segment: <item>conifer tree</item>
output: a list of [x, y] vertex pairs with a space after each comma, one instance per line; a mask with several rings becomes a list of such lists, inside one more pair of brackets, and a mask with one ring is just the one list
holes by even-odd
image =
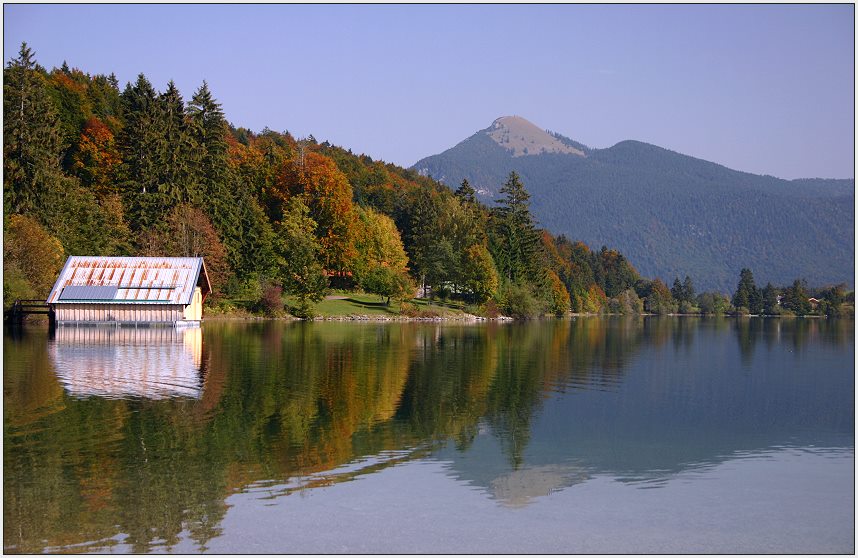
[[747, 308], [751, 314], [759, 314], [763, 309], [763, 298], [762, 293], [755, 284], [753, 275], [750, 269], [743, 268], [740, 273], [740, 279], [732, 301], [733, 306], [737, 308]]
[[782, 301], [783, 307], [793, 312], [797, 315], [802, 316], [809, 314], [812, 310], [807, 292], [807, 285], [805, 281], [796, 279], [792, 285], [784, 290]]
[[476, 192], [474, 188], [470, 185], [467, 179], [464, 179], [460, 186], [455, 193], [456, 197], [463, 203], [474, 204], [476, 203]]
[[220, 104], [213, 97], [205, 81], [194, 94], [187, 107], [188, 120], [190, 125], [190, 135], [196, 151], [194, 174], [199, 185], [199, 202], [210, 216], [215, 227], [221, 235], [227, 248], [233, 256], [237, 248], [236, 238], [240, 236], [236, 214], [236, 205], [230, 184], [227, 135], [229, 128]]
[[43, 71], [35, 62], [33, 53], [26, 43], [22, 43], [18, 57], [10, 61], [4, 71], [4, 213], [22, 213], [39, 210], [45, 190], [58, 188], [62, 178], [60, 162], [65, 147], [62, 143], [58, 115], [48, 94]]
[[540, 243], [539, 236], [529, 208], [529, 195], [517, 174], [513, 171], [500, 191], [505, 197], [498, 201], [500, 207], [495, 210], [495, 240], [494, 244], [495, 258], [500, 274], [507, 280], [512, 282], [527, 281], [531, 283], [541, 283], [537, 255]]
[[673, 297], [676, 301], [680, 302], [684, 300], [683, 295], [683, 288], [681, 282], [677, 276], [674, 281], [671, 289], [671, 293]]
[[776, 315], [777, 313], [778, 300], [777, 299], [778, 293], [774, 286], [770, 283], [768, 283], [762, 292], [763, 302], [763, 312], [767, 315]]
[[191, 125], [191, 133], [200, 151], [199, 164], [199, 173], [209, 189], [226, 183], [228, 168], [228, 149], [227, 136], [229, 128], [220, 104], [213, 97], [205, 80], [200, 88], [196, 91], [187, 107], [187, 111]]
[[166, 201], [170, 206], [192, 202], [199, 204], [196, 193], [193, 169], [193, 164], [197, 151], [190, 133], [183, 100], [172, 79], [168, 84], [167, 90], [159, 97], [161, 124], [164, 137], [164, 144], [159, 154], [160, 175], [159, 179]]
[[683, 282], [683, 301], [690, 303], [694, 301], [695, 297], [695, 290], [690, 276], [686, 275], [686, 276]]
[[163, 217], [166, 204], [159, 189], [160, 178], [161, 174], [159, 164], [162, 159], [164, 140], [160, 107], [155, 90], [142, 72], [133, 86], [129, 82], [121, 96], [125, 125], [118, 137], [117, 141], [123, 161], [121, 172], [130, 222], [133, 229], [138, 230], [146, 228]]

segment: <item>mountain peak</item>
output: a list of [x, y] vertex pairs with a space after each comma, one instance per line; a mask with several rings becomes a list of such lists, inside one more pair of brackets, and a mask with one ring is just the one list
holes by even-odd
[[540, 128], [524, 118], [517, 116], [504, 116], [495, 120], [485, 132], [492, 140], [505, 149], [512, 152], [513, 157], [532, 155], [538, 155], [544, 153], [564, 153], [582, 156], [586, 154], [581, 150], [563, 142], [555, 136]]

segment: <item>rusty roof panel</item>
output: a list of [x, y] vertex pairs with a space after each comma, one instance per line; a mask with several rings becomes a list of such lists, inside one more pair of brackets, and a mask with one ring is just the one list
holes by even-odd
[[[202, 258], [194, 257], [177, 258], [167, 257], [114, 257], [70, 256], [46, 301], [50, 304], [62, 303], [72, 300], [67, 296], [61, 296], [62, 290], [71, 287], [109, 287], [117, 289], [111, 301], [131, 303], [159, 301], [170, 304], [190, 304], [203, 267]], [[204, 291], [209, 287], [205, 284]]]

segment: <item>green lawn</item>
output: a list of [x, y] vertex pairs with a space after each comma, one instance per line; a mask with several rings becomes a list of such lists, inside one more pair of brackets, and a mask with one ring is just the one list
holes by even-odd
[[[389, 307], [385, 303], [386, 299], [374, 295], [344, 292], [338, 292], [334, 295], [346, 297], [341, 299], [325, 299], [314, 305], [318, 316], [344, 316], [357, 315], [394, 317], [400, 315], [400, 305], [399, 301], [391, 300]], [[416, 305], [419, 310], [436, 313], [440, 315], [456, 315], [462, 312], [463, 304], [454, 303], [444, 304], [437, 301], [430, 304], [428, 300], [420, 299], [413, 299], [409, 303]], [[289, 306], [296, 302], [289, 297], [284, 297]]]
[[321, 316], [373, 315], [395, 316], [399, 315], [400, 307], [398, 302], [392, 300], [389, 306], [378, 296], [349, 293], [345, 299], [323, 300], [315, 305], [316, 311]]

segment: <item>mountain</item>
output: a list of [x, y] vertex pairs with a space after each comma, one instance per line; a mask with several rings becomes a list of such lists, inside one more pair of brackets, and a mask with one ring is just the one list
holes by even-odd
[[596, 250], [604, 245], [621, 250], [645, 277], [662, 279], [670, 284], [675, 277], [691, 276], [697, 289], [735, 290], [741, 268], [751, 268], [758, 284], [787, 285], [798, 277], [819, 286], [844, 282], [854, 287], [854, 179], [823, 179], [786, 180], [732, 170], [721, 165], [637, 141], [623, 141], [607, 149], [593, 149], [561, 135], [543, 130], [519, 116], [503, 117], [445, 152], [420, 160], [411, 168], [455, 188], [467, 178], [484, 201], [492, 202], [510, 172], [516, 170], [531, 194], [531, 209], [541, 225], [554, 233], [583, 241]]

